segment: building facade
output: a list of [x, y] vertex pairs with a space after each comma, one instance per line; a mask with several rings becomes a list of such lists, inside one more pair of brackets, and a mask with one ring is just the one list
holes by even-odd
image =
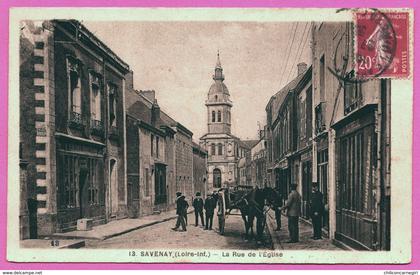
[[207, 152], [202, 148], [197, 143], [193, 142], [193, 184], [194, 190], [193, 188], [193, 193], [195, 196], [195, 193], [200, 192], [203, 197], [205, 198], [207, 190]]
[[269, 187], [272, 185], [267, 181], [266, 154], [266, 142], [265, 137], [266, 136], [262, 135], [260, 140], [251, 148], [251, 181], [254, 186], [258, 186], [260, 188]]
[[28, 162], [26, 169], [27, 200], [31, 238], [76, 229], [77, 219], [86, 218], [92, 219], [94, 224], [104, 223], [110, 220], [127, 217], [125, 146], [125, 123], [124, 114], [125, 78], [129, 71], [128, 65], [123, 61], [79, 22], [74, 20], [54, 20], [41, 23], [25, 22], [21, 34], [21, 65], [20, 69], [21, 117], [20, 129], [22, 158]]
[[[357, 81], [351, 68], [354, 58], [352, 45], [354, 36], [352, 23], [324, 23], [312, 25], [313, 77], [313, 106], [314, 122], [313, 133], [314, 137], [313, 162], [314, 179], [320, 183], [322, 191], [327, 194], [327, 203], [329, 211], [329, 237], [360, 249], [375, 250], [388, 250], [390, 233], [390, 96], [391, 82], [386, 80]], [[339, 78], [327, 68], [341, 68]]]
[[298, 66], [297, 77], [302, 76], [302, 78], [297, 84], [293, 92], [294, 102], [294, 106], [293, 110], [295, 119], [293, 121], [293, 131], [292, 138], [294, 146], [294, 150], [289, 159], [292, 169], [291, 176], [291, 180], [298, 185], [298, 190], [302, 196], [302, 217], [310, 220], [310, 212], [309, 205], [312, 189], [312, 80], [312, 67], [307, 68], [306, 63], [300, 63]]
[[128, 166], [127, 170], [128, 186], [132, 187], [130, 193], [133, 198], [135, 212], [131, 213], [133, 217], [143, 216], [170, 209], [173, 205], [175, 200], [176, 187], [175, 176], [175, 131], [169, 124], [173, 122], [159, 107], [154, 91], [138, 91], [131, 89], [127, 94], [127, 143], [130, 144], [127, 155], [127, 160]]

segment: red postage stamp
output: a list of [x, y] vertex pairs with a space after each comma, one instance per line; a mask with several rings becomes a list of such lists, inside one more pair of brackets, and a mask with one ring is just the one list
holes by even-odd
[[357, 11], [355, 14], [356, 38], [356, 45], [355, 49], [356, 59], [356, 74], [358, 78], [380, 77], [391, 78], [408, 78], [411, 74], [410, 62], [409, 35], [409, 20], [410, 16], [409, 12], [397, 12], [389, 11], [370, 10], [366, 11]]

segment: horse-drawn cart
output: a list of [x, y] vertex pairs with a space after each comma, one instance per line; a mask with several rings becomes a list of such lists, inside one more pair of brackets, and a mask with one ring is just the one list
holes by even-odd
[[218, 209], [217, 214], [218, 218], [219, 230], [220, 234], [224, 234], [225, 222], [229, 215], [232, 215], [231, 211], [235, 209], [240, 210], [239, 205], [244, 199], [254, 188], [251, 186], [237, 185], [239, 186], [222, 188], [218, 190], [218, 198], [217, 203]]

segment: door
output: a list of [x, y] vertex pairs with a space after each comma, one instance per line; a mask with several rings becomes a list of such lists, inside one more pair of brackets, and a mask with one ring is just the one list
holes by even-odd
[[109, 201], [110, 209], [110, 216], [111, 218], [116, 217], [118, 209], [118, 192], [117, 169], [117, 165], [116, 160], [112, 159], [110, 161], [109, 190], [109, 197], [110, 203]]
[[156, 164], [155, 179], [155, 205], [162, 204], [167, 202], [166, 183], [166, 169], [165, 165], [160, 164]]
[[213, 187], [216, 188], [221, 188], [221, 173], [220, 169], [217, 168], [213, 170]]
[[303, 209], [302, 213], [305, 218], [309, 219], [310, 213], [310, 205], [309, 207], [311, 192], [312, 192], [311, 188], [312, 178], [311, 168], [312, 170], [312, 163], [309, 161], [305, 161], [307, 162], [303, 162], [302, 173], [302, 198], [303, 202], [302, 207]]
[[80, 218], [84, 218], [88, 217], [88, 211], [89, 207], [88, 198], [88, 189], [87, 178], [88, 172], [86, 168], [82, 167], [80, 168], [79, 177], [79, 200]]

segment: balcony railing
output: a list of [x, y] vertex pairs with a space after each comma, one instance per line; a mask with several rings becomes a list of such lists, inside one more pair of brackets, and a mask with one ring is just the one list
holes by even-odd
[[93, 134], [97, 135], [102, 136], [104, 132], [104, 129], [103, 122], [99, 120], [93, 119], [91, 119], [91, 130], [92, 134]]
[[325, 121], [325, 106], [326, 106], [325, 102], [320, 102], [315, 108], [315, 131], [316, 135], [317, 135], [325, 131], [326, 130]]
[[74, 112], [70, 112], [69, 122], [68, 122], [70, 127], [81, 129], [84, 125], [83, 124], [82, 115], [80, 113]]

